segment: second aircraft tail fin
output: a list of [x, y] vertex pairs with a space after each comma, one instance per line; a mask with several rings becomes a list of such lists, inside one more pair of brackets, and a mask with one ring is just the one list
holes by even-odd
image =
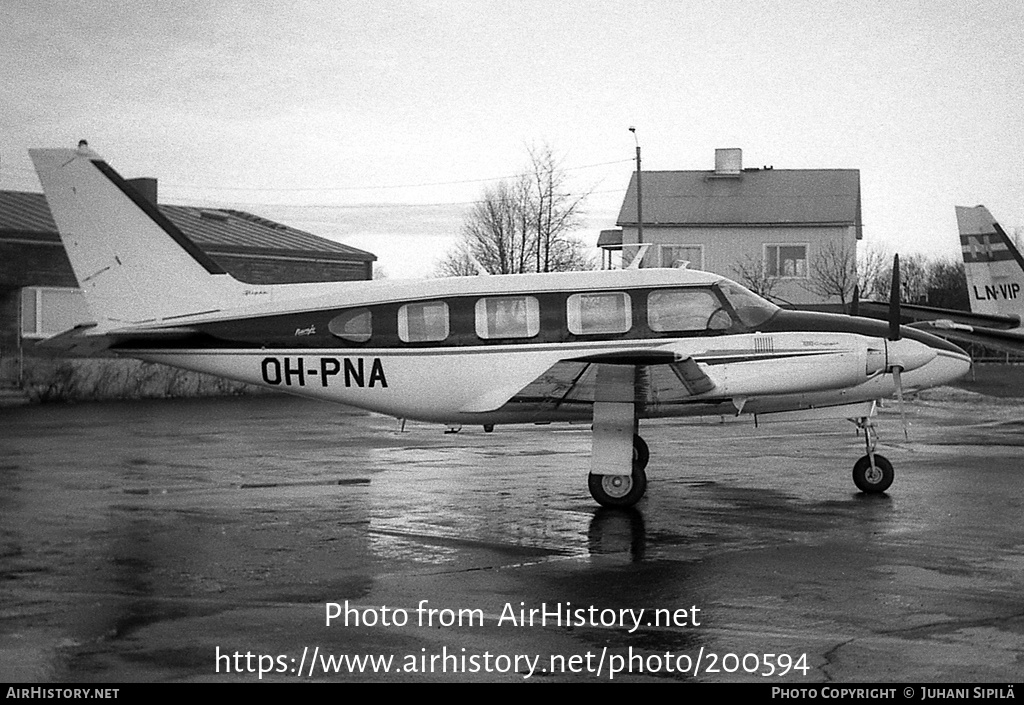
[[1024, 320], [1024, 259], [1004, 230], [983, 205], [972, 207], [956, 206], [956, 212], [971, 308], [973, 313], [1020, 316]]

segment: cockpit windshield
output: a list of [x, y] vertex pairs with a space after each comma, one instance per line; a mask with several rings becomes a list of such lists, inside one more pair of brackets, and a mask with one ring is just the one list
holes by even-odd
[[774, 304], [757, 295], [740, 285], [728, 280], [721, 280], [715, 286], [726, 298], [744, 325], [751, 328], [756, 328], [776, 314], [780, 309]]

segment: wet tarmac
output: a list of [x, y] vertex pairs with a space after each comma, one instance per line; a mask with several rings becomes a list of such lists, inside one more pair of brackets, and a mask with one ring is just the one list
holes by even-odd
[[883, 682], [1015, 682], [1024, 669], [1024, 403], [941, 390], [909, 407], [910, 439], [905, 441], [894, 407], [880, 416], [881, 450], [896, 466], [896, 482], [885, 496], [859, 494], [849, 476], [864, 443], [847, 421], [782, 424], [648, 422], [641, 429], [652, 450], [647, 496], [634, 512], [600, 510], [586, 491], [590, 431], [584, 426], [470, 428], [448, 435], [439, 426], [398, 421], [321, 403], [277, 396], [25, 407], [0, 411], [0, 681], [52, 682], [225, 681], [749, 681], [773, 684]]

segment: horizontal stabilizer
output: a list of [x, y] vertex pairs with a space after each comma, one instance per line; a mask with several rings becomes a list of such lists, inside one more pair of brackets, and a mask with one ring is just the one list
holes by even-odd
[[41, 341], [36, 347], [41, 351], [74, 356], [89, 356], [97, 354], [114, 346], [127, 343], [165, 343], [187, 339], [196, 335], [197, 331], [188, 327], [159, 328], [136, 330], [129, 329], [99, 332], [96, 323], [85, 323]]
[[36, 347], [41, 351], [74, 356], [88, 356], [96, 354], [110, 347], [114, 340], [108, 336], [104, 335], [89, 336], [88, 332], [96, 328], [96, 323], [85, 323], [41, 341]]

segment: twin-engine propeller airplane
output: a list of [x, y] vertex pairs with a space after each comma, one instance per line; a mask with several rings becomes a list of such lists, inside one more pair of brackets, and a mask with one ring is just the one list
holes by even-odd
[[251, 286], [232, 278], [83, 142], [78, 149], [30, 150], [54, 218], [95, 322], [55, 336], [48, 345], [87, 354], [100, 350], [217, 375], [394, 416], [458, 425], [590, 421], [593, 429], [589, 490], [605, 506], [632, 506], [645, 494], [648, 447], [638, 433], [641, 418], [684, 416], [775, 416], [787, 419], [847, 418], [864, 426], [867, 454], [854, 465], [854, 483], [864, 492], [884, 492], [893, 480], [892, 464], [876, 452], [872, 419], [877, 399], [950, 382], [969, 371], [970, 358], [955, 345], [922, 332], [863, 318], [782, 310], [731, 281], [710, 273], [677, 269], [647, 269], [435, 279], [417, 282], [381, 281]]

